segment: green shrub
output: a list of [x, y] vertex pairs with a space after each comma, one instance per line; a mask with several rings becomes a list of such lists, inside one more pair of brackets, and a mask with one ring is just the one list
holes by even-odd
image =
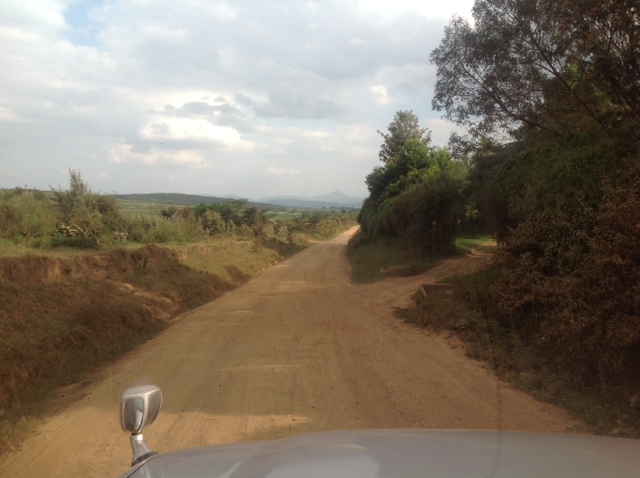
[[539, 353], [562, 370], [569, 371], [583, 383], [603, 385], [640, 378], [637, 362], [640, 357], [640, 286], [637, 281], [640, 274], [640, 168], [633, 166], [628, 169], [627, 179], [608, 191], [600, 206], [545, 211], [527, 220], [512, 232], [496, 257], [500, 273], [495, 288], [495, 298], [499, 308], [501, 323], [535, 346]]
[[78, 236], [70, 237], [63, 235], [58, 235], [50, 238], [50, 243], [51, 247], [65, 247], [81, 249], [98, 249], [98, 244], [94, 238], [88, 237]]
[[13, 240], [15, 242], [28, 242], [34, 239], [49, 236], [55, 232], [57, 219], [54, 204], [46, 195], [38, 191], [18, 189], [0, 195], [0, 237]]

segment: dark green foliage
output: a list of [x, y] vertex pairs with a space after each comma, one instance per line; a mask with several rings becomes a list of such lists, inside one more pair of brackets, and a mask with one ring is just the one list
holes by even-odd
[[55, 208], [54, 216], [57, 223], [56, 234], [50, 239], [53, 247], [60, 246], [84, 248], [91, 247], [97, 247], [103, 242], [125, 241], [128, 235], [133, 232], [131, 222], [121, 214], [113, 197], [93, 193], [86, 182], [82, 178], [79, 170], [69, 169], [70, 176], [69, 189], [52, 189], [53, 201]]
[[52, 189], [55, 201], [58, 206], [61, 221], [66, 224], [70, 223], [79, 218], [87, 213], [86, 209], [90, 208], [91, 192], [87, 183], [83, 181], [79, 170], [70, 169], [70, 182], [68, 190], [57, 189], [59, 190]]
[[283, 234], [295, 246], [296, 240], [290, 235], [295, 232], [313, 235], [319, 238], [329, 238], [353, 224], [356, 211], [340, 211], [335, 210], [298, 212], [286, 212], [262, 209], [246, 200], [229, 200], [223, 203], [201, 204], [193, 207], [170, 205], [148, 214], [138, 215], [121, 211], [114, 197], [92, 193], [78, 171], [72, 170], [69, 190], [58, 189], [47, 194], [40, 191], [21, 189], [0, 192], [0, 238], [34, 247], [64, 247], [82, 249], [93, 249], [108, 245], [114, 246], [125, 243], [183, 243], [195, 242], [217, 234], [232, 234], [253, 237], [260, 241]]
[[457, 219], [461, 216], [461, 195], [464, 185], [466, 169], [459, 163], [452, 163], [442, 150], [430, 166], [407, 177], [409, 185], [391, 204], [390, 222], [393, 231], [401, 231], [406, 243], [431, 255], [448, 254], [455, 252], [455, 236]]
[[[380, 154], [386, 158], [384, 166], [376, 167], [367, 177], [365, 181], [371, 194], [365, 201], [358, 217], [364, 236], [370, 238], [384, 236], [392, 238], [405, 246], [432, 255], [453, 253], [456, 225], [462, 214], [462, 192], [465, 186], [466, 168], [463, 162], [454, 162], [447, 151], [429, 147], [424, 131], [416, 127], [409, 128], [401, 136], [398, 131], [398, 119], [403, 112], [399, 112], [390, 127], [394, 131], [385, 137], [388, 141]], [[408, 137], [401, 146], [396, 144], [397, 136]], [[391, 151], [395, 151], [394, 156], [389, 156]]]
[[163, 217], [168, 219], [169, 218], [173, 216], [179, 209], [177, 206], [172, 205], [162, 209], [160, 213]]
[[36, 241], [49, 236], [56, 231], [56, 216], [55, 206], [50, 197], [39, 191], [18, 188], [12, 191], [3, 192], [0, 196], [0, 237], [18, 242], [23, 241], [32, 244]]
[[[459, 18], [453, 19], [432, 59], [439, 69], [433, 107], [444, 110], [450, 119], [469, 126], [477, 144], [469, 149], [469, 142], [457, 141], [458, 151], [469, 156], [471, 168], [470, 209], [475, 209], [484, 226], [501, 240], [494, 285], [487, 289], [491, 305], [490, 322], [517, 342], [524, 343], [553, 369], [570, 375], [579, 383], [606, 387], [614, 384], [637, 383], [640, 359], [640, 255], [640, 172], [638, 168], [640, 137], [640, 13], [634, 1], [604, 2], [593, 0], [476, 0], [473, 25]], [[499, 133], [518, 140], [503, 147], [481, 137]]]
[[624, 180], [622, 184], [608, 190], [604, 199], [595, 207], [584, 207], [582, 211], [570, 208], [545, 212], [522, 223], [508, 238], [498, 257], [500, 274], [496, 287], [500, 312], [518, 334], [535, 344], [538, 349], [564, 370], [570, 370], [584, 381], [592, 383], [614, 383], [638, 375], [637, 360], [640, 356], [640, 216], [640, 174], [637, 170]]
[[635, 3], [628, 0], [616, 2], [601, 2], [597, 0], [477, 0], [473, 7], [474, 25], [457, 16], [450, 22], [440, 46], [432, 52], [431, 59], [438, 67], [433, 108], [445, 111], [448, 118], [470, 127], [472, 132], [478, 136], [506, 131], [517, 137], [540, 135], [554, 138], [565, 137], [580, 130], [615, 129], [625, 119], [637, 119], [640, 111], [640, 61], [637, 54], [640, 41], [640, 13]]
[[387, 133], [379, 131], [377, 132], [384, 138], [384, 142], [381, 146], [379, 157], [382, 162], [385, 163], [395, 157], [404, 147], [406, 142], [411, 139], [417, 140], [424, 145], [427, 146], [430, 141], [430, 132], [426, 129], [420, 127], [419, 120], [417, 116], [411, 111], [397, 111], [393, 121], [389, 124]]
[[81, 249], [98, 249], [98, 243], [92, 237], [73, 236], [57, 235], [52, 237], [50, 241], [51, 247], [65, 247]]

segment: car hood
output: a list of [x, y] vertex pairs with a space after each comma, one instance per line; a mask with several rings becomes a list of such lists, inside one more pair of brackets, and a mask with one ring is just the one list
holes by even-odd
[[486, 431], [380, 430], [354, 431], [314, 433], [268, 442], [257, 442], [189, 449], [157, 455], [127, 473], [122, 477], [143, 478], [168, 478], [173, 477], [196, 478], [212, 477], [237, 478], [264, 478], [320, 477], [341, 478], [370, 477], [457, 477], [581, 477], [640, 477], [640, 440], [581, 435]]

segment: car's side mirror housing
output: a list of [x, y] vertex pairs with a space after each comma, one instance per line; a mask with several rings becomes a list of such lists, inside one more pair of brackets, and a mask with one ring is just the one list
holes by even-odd
[[144, 428], [153, 423], [159, 413], [162, 403], [162, 394], [160, 390], [157, 386], [149, 385], [129, 389], [124, 392], [121, 400], [120, 415], [120, 419], [123, 430], [131, 434], [131, 443], [133, 454], [132, 466], [156, 454], [155, 452], [149, 450], [144, 442], [142, 434]]
[[124, 431], [135, 434], [142, 433], [145, 427], [153, 423], [158, 415], [162, 404], [162, 393], [158, 387], [151, 385], [146, 385], [126, 390], [123, 394], [121, 402], [121, 425]]

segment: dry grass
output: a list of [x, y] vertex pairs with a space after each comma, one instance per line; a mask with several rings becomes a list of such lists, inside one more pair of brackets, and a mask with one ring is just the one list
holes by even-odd
[[306, 246], [302, 243], [292, 244], [274, 239], [260, 240], [246, 237], [230, 236], [223, 236], [211, 240], [176, 248], [182, 263], [194, 269], [213, 274], [219, 277], [234, 279], [233, 274], [229, 271], [236, 269], [251, 275], [281, 261], [283, 257], [287, 257], [299, 251]]

